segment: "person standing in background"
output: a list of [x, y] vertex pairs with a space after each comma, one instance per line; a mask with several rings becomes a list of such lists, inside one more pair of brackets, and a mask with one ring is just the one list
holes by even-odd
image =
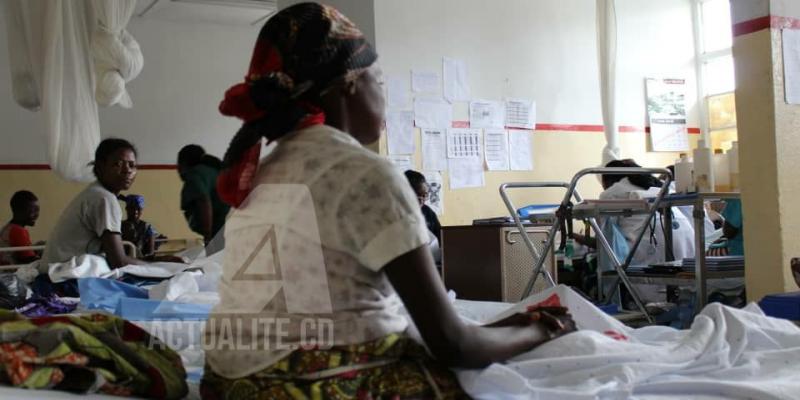
[[[181, 193], [181, 207], [191, 230], [202, 236], [207, 247], [221, 230], [224, 225], [229, 209], [228, 205], [221, 201], [217, 193], [216, 186], [217, 178], [222, 166], [221, 160], [206, 153], [202, 146], [191, 144], [182, 148], [178, 154], [178, 172], [184, 184]], [[216, 250], [223, 248], [223, 243], [216, 243], [213, 247]]]

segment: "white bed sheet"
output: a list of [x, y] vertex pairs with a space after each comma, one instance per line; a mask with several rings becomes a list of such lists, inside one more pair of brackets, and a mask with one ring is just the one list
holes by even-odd
[[[455, 300], [453, 304], [462, 318], [477, 323], [490, 322], [556, 293], [575, 316], [582, 331], [563, 337], [505, 364], [497, 364], [481, 371], [469, 370], [456, 371], [467, 393], [478, 399], [555, 399], [559, 400], [610, 399], [662, 400], [677, 398], [700, 400], [743, 399], [800, 399], [800, 328], [789, 322], [765, 317], [754, 304], [742, 311], [717, 305], [707, 307], [690, 330], [679, 331], [665, 327], [650, 327], [633, 330], [606, 315], [569, 289], [562, 286], [532, 297], [520, 304]], [[166, 342], [180, 354], [189, 373], [195, 374], [202, 370], [203, 356], [201, 345], [203, 321], [134, 321], [137, 325]], [[67, 393], [51, 391], [35, 391], [0, 387], [0, 399], [69, 399], [78, 397]], [[628, 336], [628, 341], [617, 341], [602, 333], [609, 330]], [[196, 382], [190, 384], [190, 399], [199, 398]], [[118, 397], [93, 395], [88, 399], [119, 399]]]
[[[754, 303], [742, 311], [717, 304], [708, 305], [695, 320], [691, 329], [681, 331], [666, 327], [656, 326], [632, 330], [605, 314], [566, 287], [560, 286], [533, 297], [507, 311], [504, 315], [540, 301], [555, 292], [575, 316], [581, 330], [545, 344], [504, 364], [495, 364], [483, 370], [458, 371], [457, 375], [466, 391], [476, 399], [534, 399], [547, 400], [696, 398], [731, 399], [800, 399], [800, 328], [788, 321], [766, 317]], [[627, 340], [615, 340], [606, 330], [627, 336]]]

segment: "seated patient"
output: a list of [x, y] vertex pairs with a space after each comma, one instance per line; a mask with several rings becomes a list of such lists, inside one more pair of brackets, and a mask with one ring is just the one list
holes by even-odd
[[[34, 226], [39, 216], [40, 209], [37, 198], [32, 192], [25, 190], [15, 192], [10, 201], [12, 213], [12, 220], [0, 230], [0, 247], [24, 247], [33, 246], [26, 226]], [[0, 253], [0, 265], [27, 264], [32, 262], [39, 258], [34, 250], [28, 250], [10, 253]]]
[[[259, 35], [245, 83], [230, 88], [219, 108], [223, 114], [239, 117], [245, 123], [232, 140], [218, 185], [221, 198], [236, 207], [225, 226], [226, 246], [219, 305], [215, 307], [205, 327], [206, 368], [200, 390], [204, 399], [265, 398], [274, 399], [305, 398], [462, 398], [466, 397], [448, 366], [479, 368], [508, 359], [575, 329], [570, 316], [561, 308], [522, 314], [491, 326], [470, 325], [462, 321], [453, 308], [428, 250], [428, 230], [419, 205], [405, 178], [385, 159], [362, 146], [379, 140], [384, 116], [384, 104], [376, 53], [360, 31], [345, 17], [331, 7], [314, 3], [301, 3], [281, 10], [266, 22]], [[412, 340], [407, 317], [400, 312], [404, 304], [431, 353]], [[263, 162], [259, 162], [263, 137], [278, 144]]]
[[98, 180], [89, 185], [70, 202], [62, 213], [49, 238], [43, 257], [45, 270], [48, 263], [66, 262], [75, 257], [87, 254], [104, 254], [111, 268], [117, 268], [131, 264], [142, 264], [143, 262], [126, 255], [123, 248], [121, 235], [122, 213], [118, 198], [120, 192], [129, 189], [137, 174], [136, 151], [133, 145], [125, 140], [112, 138], [103, 140], [96, 150], [93, 171]]
[[155, 241], [159, 234], [151, 224], [141, 219], [145, 202], [144, 197], [140, 195], [132, 194], [120, 197], [125, 201], [127, 219], [122, 222], [121, 228], [123, 241], [127, 241], [133, 243], [136, 247], [139, 254], [145, 258], [151, 257], [155, 254], [156, 245]]
[[429, 195], [429, 187], [423, 174], [412, 170], [408, 170], [404, 173], [416, 195], [429, 232], [429, 247], [437, 264], [441, 264], [441, 225], [435, 212], [429, 206], [425, 204]]
[[404, 173], [417, 197], [423, 215], [425, 219], [428, 230], [435, 236], [437, 240], [441, 240], [441, 225], [435, 212], [429, 206], [425, 204], [429, 195], [429, 186], [423, 174], [413, 170], [408, 170]]

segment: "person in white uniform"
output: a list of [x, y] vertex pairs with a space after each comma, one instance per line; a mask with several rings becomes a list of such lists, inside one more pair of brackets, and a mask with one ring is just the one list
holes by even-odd
[[[618, 200], [649, 199], [657, 196], [663, 182], [650, 175], [602, 175], [602, 183], [604, 190], [598, 197], [602, 200]], [[658, 212], [654, 221], [650, 221], [640, 244], [630, 265], [634, 266], [645, 266], [665, 261], [666, 250], [664, 234], [665, 230], [662, 215]], [[671, 250], [675, 260], [693, 257], [695, 253], [694, 244], [694, 230], [691, 223], [682, 212], [671, 212], [673, 220], [671, 228], [673, 245]], [[648, 215], [635, 215], [627, 217], [618, 217], [617, 222], [618, 226], [627, 241], [628, 247], [632, 248], [640, 229], [648, 219]], [[610, 162], [605, 166], [611, 168], [641, 168], [634, 160], [616, 160]]]

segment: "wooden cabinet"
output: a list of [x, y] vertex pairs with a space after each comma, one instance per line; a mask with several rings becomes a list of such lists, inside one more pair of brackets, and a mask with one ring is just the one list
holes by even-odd
[[[519, 301], [533, 272], [534, 260], [524, 243], [516, 227], [508, 225], [473, 225], [471, 226], [450, 226], [442, 228], [442, 274], [446, 288], [455, 291], [458, 299], [515, 302]], [[528, 226], [527, 231], [538, 250], [542, 252], [547, 237], [549, 226]], [[544, 267], [556, 278], [554, 268], [555, 262], [554, 253], [550, 252]], [[545, 280], [540, 276], [534, 288], [533, 294], [546, 288]]]

